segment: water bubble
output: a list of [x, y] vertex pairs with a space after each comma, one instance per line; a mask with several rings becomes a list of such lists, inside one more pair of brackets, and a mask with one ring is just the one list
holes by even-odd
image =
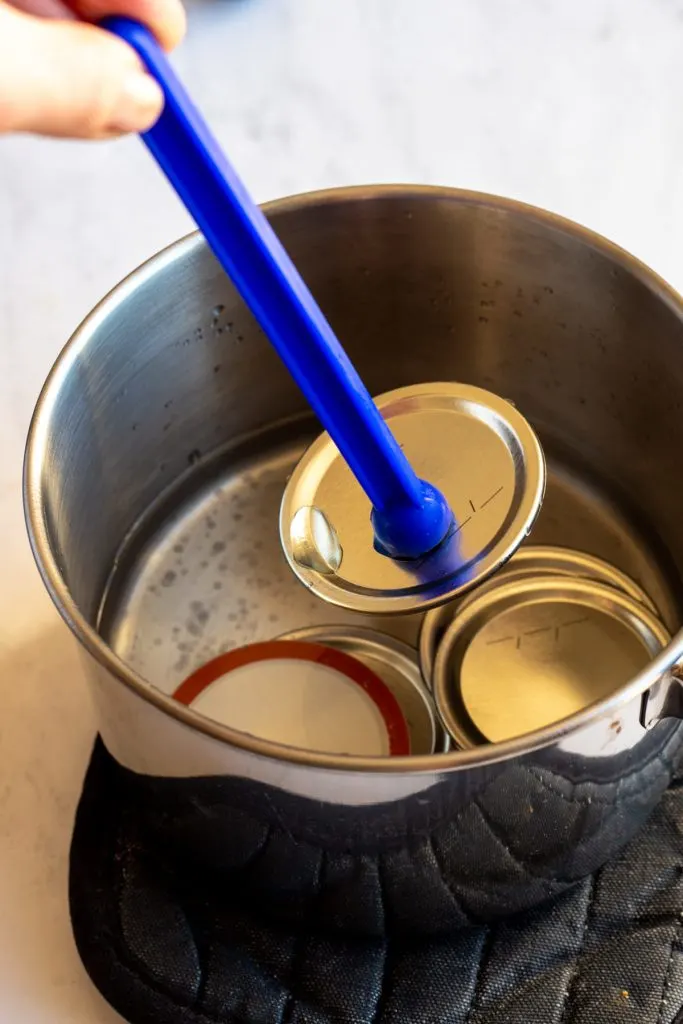
[[202, 601], [195, 600], [190, 602], [190, 608], [199, 623], [205, 624], [209, 618], [209, 612]]

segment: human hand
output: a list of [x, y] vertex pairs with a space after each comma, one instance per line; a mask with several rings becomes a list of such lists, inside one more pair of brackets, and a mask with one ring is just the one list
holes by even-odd
[[129, 46], [109, 32], [79, 20], [96, 21], [107, 15], [125, 15], [146, 23], [166, 50], [172, 49], [184, 35], [185, 18], [181, 0], [69, 0], [70, 9], [59, 0], [0, 0], [0, 132], [29, 132], [54, 136], [98, 139], [147, 130], [156, 121], [164, 104], [160, 87], [144, 70], [139, 58]]

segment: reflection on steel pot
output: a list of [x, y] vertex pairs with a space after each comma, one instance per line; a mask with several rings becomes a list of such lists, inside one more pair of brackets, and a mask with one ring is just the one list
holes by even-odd
[[[136, 271], [91, 314], [65, 349], [40, 398], [28, 444], [25, 484], [27, 518], [36, 558], [52, 597], [81, 644], [105, 742], [157, 807], [173, 806], [173, 814], [156, 816], [165, 841], [186, 845], [195, 865], [210, 864], [244, 898], [253, 886], [268, 894], [273, 916], [300, 918], [312, 904], [327, 927], [373, 935], [392, 929], [426, 934], [528, 907], [567, 887], [615, 854], [643, 823], [669, 781], [682, 739], [678, 720], [657, 717], [680, 707], [674, 666], [683, 653], [682, 599], [683, 302], [638, 262], [594, 235], [555, 217], [508, 201], [456, 191], [397, 187], [325, 193], [276, 203], [268, 210], [279, 233], [373, 394], [419, 382], [457, 380], [496, 392], [513, 402], [539, 434], [549, 466], [546, 497], [531, 543], [572, 547], [606, 559], [637, 581], [651, 597], [674, 640], [621, 690], [554, 727], [483, 748], [417, 757], [349, 758], [278, 747], [200, 716], [170, 697], [184, 677], [224, 649], [311, 625], [377, 625], [366, 616], [325, 607], [295, 581], [278, 549], [277, 510], [287, 476], [317, 430], [297, 389], [198, 236], [179, 242]], [[393, 619], [381, 629], [414, 642], [418, 622]], [[657, 701], [642, 714], [643, 694], [656, 684]]]

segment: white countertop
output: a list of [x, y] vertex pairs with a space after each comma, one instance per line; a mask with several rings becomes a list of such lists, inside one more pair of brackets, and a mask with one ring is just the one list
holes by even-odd
[[[372, 182], [421, 182], [454, 185], [504, 194], [560, 212], [613, 238], [683, 289], [683, 0], [379, 0], [206, 0], [191, 9], [189, 36], [176, 63], [258, 200], [321, 187]], [[116, 281], [150, 254], [189, 229], [189, 221], [138, 140], [92, 145], [15, 138], [0, 141], [0, 788], [0, 1021], [15, 1024], [105, 1024], [120, 1020], [91, 987], [77, 958], [70, 932], [66, 896], [67, 856], [74, 811], [95, 728], [72, 642], [42, 588], [24, 534], [20, 487], [23, 443], [35, 398], [54, 357], [80, 319]]]

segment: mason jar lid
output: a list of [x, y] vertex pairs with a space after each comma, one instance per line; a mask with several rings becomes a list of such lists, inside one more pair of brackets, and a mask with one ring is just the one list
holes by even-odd
[[426, 614], [421, 625], [419, 642], [420, 662], [424, 678], [430, 688], [436, 650], [453, 617], [462, 613], [469, 603], [483, 592], [510, 580], [551, 575], [566, 575], [571, 577], [591, 579], [608, 584], [625, 593], [656, 614], [658, 610], [649, 596], [633, 579], [610, 563], [590, 554], [566, 547], [534, 545], [530, 544], [519, 549], [508, 562], [484, 584], [466, 596], [433, 609]]
[[656, 616], [633, 598], [604, 583], [559, 575], [506, 581], [471, 600], [449, 626], [437, 650], [433, 676], [434, 698], [443, 722], [458, 747], [464, 748], [511, 739], [558, 722], [612, 695], [643, 669], [671, 638]]
[[404, 756], [410, 753], [410, 738], [407, 725], [399, 703], [389, 687], [368, 665], [341, 650], [318, 643], [280, 639], [245, 646], [225, 652], [198, 668], [174, 692], [175, 699], [213, 720], [258, 737], [301, 749], [346, 755], [377, 756]]
[[422, 679], [417, 654], [414, 648], [390, 635], [364, 627], [348, 628], [344, 626], [312, 626], [283, 634], [279, 639], [312, 642], [335, 648], [345, 652], [364, 664], [383, 680], [397, 700], [407, 724], [410, 737], [410, 754], [415, 755], [443, 752], [449, 749], [450, 739], [438, 719], [433, 700]]
[[454, 528], [438, 548], [419, 560], [395, 560], [375, 549], [369, 500], [327, 433], [320, 436], [307, 450], [288, 481], [280, 508], [280, 532], [283, 551], [293, 571], [312, 592], [330, 603], [364, 613], [420, 612], [466, 592], [496, 571], [515, 552], [535, 522], [545, 491], [545, 465], [542, 449], [532, 428], [512, 404], [480, 388], [457, 383], [434, 383], [402, 388], [378, 397], [377, 404], [418, 476], [438, 488], [454, 510]]

